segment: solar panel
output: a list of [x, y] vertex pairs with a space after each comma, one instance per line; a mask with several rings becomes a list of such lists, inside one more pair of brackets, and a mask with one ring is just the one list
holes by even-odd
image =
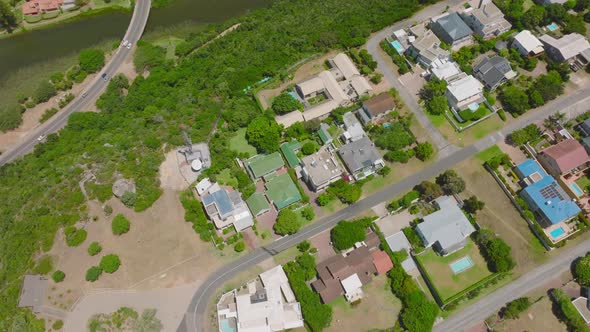
[[562, 200], [564, 199], [562, 193], [561, 195], [561, 191], [557, 188], [558, 184], [554, 182], [540, 190], [540, 194], [542, 195], [544, 199], [559, 198], [557, 199]]

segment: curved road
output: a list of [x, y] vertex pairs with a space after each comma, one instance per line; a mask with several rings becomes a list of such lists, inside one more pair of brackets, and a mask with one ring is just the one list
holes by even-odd
[[[111, 58], [110, 60], [97, 76], [84, 90], [85, 96], [79, 95], [64, 109], [45, 123], [35, 129], [24, 138], [21, 143], [0, 155], [0, 166], [13, 161], [32, 150], [36, 144], [40, 143], [37, 138], [42, 135], [47, 135], [55, 132], [62, 128], [67, 122], [69, 116], [73, 113], [82, 110], [95, 100], [105, 89], [108, 83], [101, 78], [102, 73], [106, 73], [109, 79], [118, 69], [131, 53], [131, 49], [121, 46]], [[135, 4], [134, 12], [124, 38], [135, 45], [142, 35], [150, 13], [151, 0], [138, 0]]]

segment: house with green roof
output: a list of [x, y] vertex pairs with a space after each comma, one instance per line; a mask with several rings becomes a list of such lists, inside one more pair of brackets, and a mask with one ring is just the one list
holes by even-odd
[[279, 210], [299, 201], [302, 199], [298, 189], [288, 173], [284, 173], [271, 178], [266, 184], [266, 194], [270, 201], [273, 203], [277, 210]]
[[263, 193], [258, 192], [256, 192], [250, 196], [246, 201], [247, 204], [250, 210], [255, 217], [256, 217], [265, 213], [269, 211], [270, 207], [269, 203]]
[[258, 179], [274, 172], [283, 167], [284, 167], [284, 162], [282, 157], [279, 152], [275, 152], [267, 155], [257, 155], [245, 161], [246, 167], [249, 173], [254, 179]]
[[280, 148], [289, 166], [289, 167], [293, 168], [299, 165], [300, 161], [297, 155], [297, 151], [302, 147], [301, 143], [296, 140], [292, 140], [292, 141], [281, 144]]
[[321, 122], [320, 127], [318, 130], [318, 135], [320, 138], [323, 144], [324, 145], [329, 144], [333, 142], [333, 139], [328, 130], [329, 128], [328, 124], [322, 123]]

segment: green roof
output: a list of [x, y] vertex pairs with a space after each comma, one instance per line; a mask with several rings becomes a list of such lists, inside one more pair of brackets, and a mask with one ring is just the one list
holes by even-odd
[[300, 161], [298, 157], [297, 156], [297, 150], [301, 149], [301, 144], [296, 140], [292, 140], [294, 141], [283, 143], [280, 147], [282, 152], [290, 167], [295, 167], [299, 165]]
[[254, 216], [258, 216], [261, 213], [267, 211], [270, 207], [269, 203], [265, 197], [262, 193], [257, 192], [253, 194], [246, 200], [246, 202], [251, 211]]
[[278, 210], [279, 210], [301, 200], [301, 196], [295, 184], [291, 178], [288, 173], [284, 173], [275, 177], [270, 181], [266, 183], [266, 193], [268, 197]]
[[250, 171], [255, 178], [259, 178], [279, 169], [284, 166], [284, 162], [282, 157], [279, 152], [275, 152], [268, 155], [258, 155], [247, 160], [246, 163]]
[[323, 144], [326, 144], [332, 141], [332, 138], [328, 131], [328, 126], [323, 123], [322, 123], [318, 131], [318, 134]]

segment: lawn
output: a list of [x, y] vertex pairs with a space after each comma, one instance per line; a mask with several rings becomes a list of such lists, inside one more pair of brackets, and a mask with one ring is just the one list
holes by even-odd
[[247, 153], [249, 157], [256, 155], [256, 148], [251, 145], [249, 145], [245, 137], [246, 133], [246, 128], [242, 128], [236, 132], [235, 136], [230, 139], [229, 143], [230, 149], [235, 151], [239, 153]]
[[217, 175], [217, 179], [219, 183], [237, 188], [238, 184], [238, 182], [236, 178], [231, 175], [230, 170], [229, 168], [226, 168]]
[[[433, 115], [426, 112], [427, 115], [433, 124], [450, 143], [463, 147], [474, 143], [492, 133], [501, 129], [507, 122], [502, 121], [498, 116], [492, 116], [484, 121], [460, 132], [456, 131], [447, 118], [443, 115]], [[463, 123], [462, 126], [464, 126], [468, 123]]]
[[590, 185], [590, 179], [586, 176], [579, 178], [576, 182], [576, 183], [583, 191], [587, 191], [587, 189]]
[[[424, 254], [417, 256], [417, 259], [424, 268], [430, 280], [433, 284], [439, 296], [443, 302], [458, 293], [475, 284], [484, 278], [492, 274], [488, 269], [485, 259], [482, 257], [477, 246], [469, 239], [468, 244], [462, 249], [450, 255], [443, 257], [439, 256], [432, 248], [427, 249]], [[448, 265], [468, 255], [475, 265], [457, 274], [454, 273]]]
[[476, 158], [482, 161], [483, 162], [485, 162], [496, 156], [500, 155], [504, 153], [497, 145], [495, 145], [487, 149], [476, 154]]
[[176, 59], [175, 50], [178, 44], [182, 43], [183, 39], [171, 36], [168, 37], [162, 38], [161, 38], [154, 42], [154, 44], [163, 48], [166, 49], [166, 59], [168, 60], [172, 60]]

